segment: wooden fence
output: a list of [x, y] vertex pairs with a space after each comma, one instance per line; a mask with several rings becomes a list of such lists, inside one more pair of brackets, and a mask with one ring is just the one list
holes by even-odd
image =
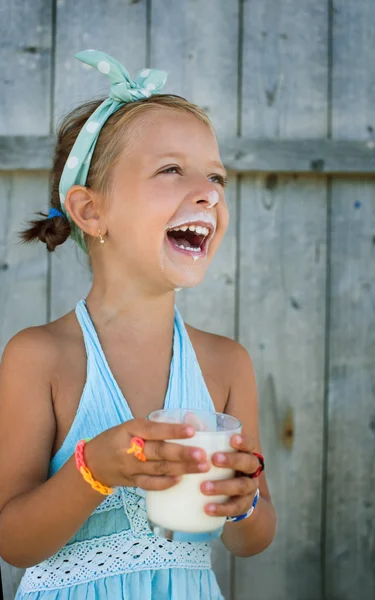
[[[196, 289], [180, 292], [177, 302], [187, 323], [237, 339], [247, 347], [255, 364], [259, 396], [262, 445], [267, 458], [268, 478], [279, 520], [277, 537], [271, 547], [259, 556], [243, 559], [232, 557], [219, 542], [215, 544], [214, 567], [227, 600], [372, 600], [375, 596], [375, 404], [375, 327], [374, 323], [375, 221], [375, 2], [369, 0], [90, 0], [2, 0], [0, 11], [0, 351], [18, 330], [54, 319], [69, 311], [89, 291], [89, 271], [71, 243], [48, 256], [44, 247], [17, 246], [16, 232], [33, 212], [47, 207], [55, 125], [62, 113], [93, 96], [107, 95], [107, 83], [72, 57], [75, 52], [91, 47], [108, 52], [126, 65], [131, 74], [145, 66], [164, 69], [169, 75], [164, 91], [183, 95], [206, 109], [218, 132], [222, 158], [230, 173], [227, 199], [231, 215], [230, 228], [205, 281]], [[12, 579], [21, 573], [2, 564], [6, 600], [13, 598]]]

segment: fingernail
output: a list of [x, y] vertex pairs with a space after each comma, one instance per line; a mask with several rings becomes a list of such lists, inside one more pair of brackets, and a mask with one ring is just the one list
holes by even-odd
[[212, 492], [214, 488], [214, 484], [211, 482], [206, 482], [204, 485], [204, 486], [205, 491]]
[[199, 464], [198, 465], [198, 469], [202, 472], [204, 472], [208, 470], [209, 468], [209, 464], [207, 463], [201, 463]]
[[193, 428], [189, 426], [185, 428], [185, 431], [186, 435], [190, 436], [194, 435], [195, 432]]
[[216, 453], [216, 458], [217, 462], [220, 462], [221, 463], [225, 462], [226, 458], [224, 454], [220, 453], [218, 453], [217, 455]]
[[241, 444], [243, 440], [242, 436], [238, 435], [235, 435], [234, 438], [234, 443], [237, 444]]
[[193, 458], [197, 460], [201, 459], [201, 452], [198, 450], [194, 450], [192, 454]]
[[209, 512], [214, 513], [216, 509], [216, 507], [213, 503], [212, 505], [208, 505], [207, 509], [208, 509]]

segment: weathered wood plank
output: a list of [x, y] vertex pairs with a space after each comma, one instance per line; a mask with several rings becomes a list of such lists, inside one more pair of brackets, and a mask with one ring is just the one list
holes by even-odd
[[[321, 560], [320, 541], [323, 428], [325, 313], [326, 191], [324, 179], [271, 174], [266, 177], [243, 177], [240, 206], [239, 337], [253, 358], [259, 393], [261, 441], [267, 461], [268, 481], [278, 515], [278, 528], [276, 539], [268, 550], [250, 559], [235, 559], [236, 600], [318, 600], [321, 590]], [[265, 1], [261, 3], [251, 0], [244, 4], [242, 115], [242, 134], [254, 138], [291, 139], [322, 138], [326, 136], [327, 106], [327, 4], [323, 0], [313, 3], [307, 0]]]
[[[151, 66], [167, 70], [168, 76], [165, 91], [181, 95], [204, 108], [213, 122], [219, 136], [236, 136], [237, 108], [238, 7], [237, 2], [196, 0], [182, 3], [177, 0], [159, 0], [152, 3], [150, 41]], [[234, 338], [236, 245], [235, 235], [236, 217], [236, 180], [232, 176], [226, 195], [231, 217], [230, 229], [202, 284], [196, 288], [183, 290], [176, 295], [177, 304], [185, 320], [196, 327], [229, 336]], [[213, 566], [220, 586], [226, 599], [231, 600], [230, 578], [231, 557], [219, 539], [213, 544]], [[231, 89], [232, 93], [223, 93], [223, 89]]]
[[[335, 177], [332, 183], [330, 287], [331, 306], [330, 311], [329, 374], [328, 407], [327, 514], [325, 530], [326, 556], [325, 566], [326, 582], [326, 597], [344, 600], [370, 599], [375, 597], [375, 554], [374, 539], [375, 517], [375, 474], [374, 470], [375, 442], [375, 374], [374, 282], [375, 278], [374, 245], [375, 221], [375, 183], [356, 180], [349, 181]], [[374, 136], [375, 118], [374, 94], [375, 78], [373, 59], [375, 48], [375, 6], [373, 2], [347, 3], [340, 1], [335, 3], [333, 18], [332, 135], [335, 140], [346, 141], [354, 139], [372, 140]]]
[[0, 177], [0, 328], [0, 356], [9, 338], [20, 330], [26, 327], [45, 323], [47, 314], [47, 282], [48, 260], [45, 248], [42, 244], [27, 247], [18, 243], [17, 231], [22, 229], [25, 222], [32, 214], [43, 207], [43, 197], [45, 207], [48, 194], [48, 179], [46, 173], [10, 174]]
[[[221, 158], [227, 169], [236, 173], [255, 173], [264, 172], [287, 173], [303, 173], [317, 175], [340, 174], [347, 176], [358, 174], [369, 176], [375, 174], [375, 141], [345, 141], [325, 139], [298, 139], [288, 140], [244, 138], [222, 134], [218, 136], [219, 144], [221, 151]], [[0, 171], [13, 169], [26, 170], [50, 169], [52, 167], [53, 151], [56, 140], [54, 136], [0, 136]]]
[[[48, 135], [50, 131], [51, 32], [52, 0], [36, 0], [31, 4], [25, 0], [4, 0], [1, 5], [0, 28], [1, 45], [0, 70], [2, 81], [0, 99], [0, 136], [15, 136]], [[42, 245], [25, 247], [18, 244], [17, 231], [22, 228], [25, 220], [46, 205], [48, 196], [48, 173], [43, 171], [36, 173], [0, 173], [0, 357], [8, 340], [20, 330], [26, 327], [45, 323], [47, 316], [47, 283], [48, 263], [46, 251]], [[24, 571], [8, 565], [2, 561], [1, 565], [4, 600], [13, 600], [18, 583]]]
[[[27, 247], [18, 244], [17, 232], [22, 228], [26, 219], [47, 204], [48, 190], [48, 173], [9, 173], [0, 175], [0, 358], [7, 341], [19, 331], [27, 327], [45, 323], [47, 319], [47, 286], [48, 258], [45, 248], [41, 244]], [[1, 568], [4, 591], [4, 600], [10, 600], [14, 598], [13, 592], [24, 571], [9, 565], [5, 568], [2, 562]]]
[[251, 201], [241, 203], [241, 226], [239, 339], [249, 350], [254, 362], [259, 394], [261, 440], [267, 461], [267, 476], [278, 515], [278, 531], [272, 546], [265, 552], [251, 559], [236, 559], [236, 600], [247, 600], [249, 595], [247, 579], [251, 575], [251, 592], [256, 600], [291, 599], [295, 600], [320, 598], [320, 533], [321, 503], [320, 498], [323, 426], [324, 364], [324, 306], [326, 246], [324, 225], [326, 213], [324, 182], [280, 177], [272, 190], [267, 189], [267, 183], [261, 176], [254, 182], [243, 182], [246, 194], [251, 186]]
[[51, 80], [51, 30], [52, 0], [36, 0], [31, 4], [26, 0], [2, 0], [0, 11], [0, 28], [1, 50], [0, 59], [2, 84], [0, 98], [0, 135], [45, 135], [49, 133], [50, 96], [49, 92]]
[[375, 454], [375, 371], [374, 283], [375, 278], [374, 243], [375, 221], [374, 185], [370, 183], [349, 184], [345, 182], [335, 181], [332, 188], [331, 269], [331, 284], [329, 376], [328, 413], [329, 417], [328, 438], [327, 491], [327, 516], [325, 528], [326, 554], [326, 597], [344, 600], [370, 599], [375, 597], [375, 580], [374, 565], [375, 557], [374, 536], [375, 514], [374, 506], [375, 484], [374, 458]]

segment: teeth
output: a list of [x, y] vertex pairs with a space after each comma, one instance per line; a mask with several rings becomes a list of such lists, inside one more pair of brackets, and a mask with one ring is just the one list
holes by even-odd
[[201, 251], [200, 248], [186, 247], [185, 246], [181, 244], [177, 244], [178, 247], [182, 249], [194, 252], [199, 252]]
[[172, 231], [181, 231], [185, 232], [189, 229], [190, 231], [194, 231], [198, 234], [207, 236], [209, 233], [209, 229], [205, 227], [201, 226], [190, 225], [190, 226], [185, 225], [185, 226], [180, 227], [172, 229]]

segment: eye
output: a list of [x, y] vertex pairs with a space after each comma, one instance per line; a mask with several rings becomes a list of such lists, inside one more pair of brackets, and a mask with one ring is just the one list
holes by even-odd
[[[209, 177], [217, 178], [218, 182], [223, 188], [227, 186], [228, 181], [227, 177], [223, 177], [222, 175], [218, 174], [214, 174]], [[169, 173], [173, 170], [177, 172], [181, 172], [181, 171], [180, 167], [176, 166], [172, 166], [167, 168], [160, 172], [161, 173]]]
[[167, 173], [171, 171], [172, 170], [181, 171], [181, 169], [179, 167], [175, 166], [172, 166], [160, 172], [163, 173]]
[[223, 188], [227, 186], [228, 181], [227, 177], [222, 177], [224, 176], [217, 174], [212, 175], [210, 176], [218, 179], [219, 184], [222, 185]]

